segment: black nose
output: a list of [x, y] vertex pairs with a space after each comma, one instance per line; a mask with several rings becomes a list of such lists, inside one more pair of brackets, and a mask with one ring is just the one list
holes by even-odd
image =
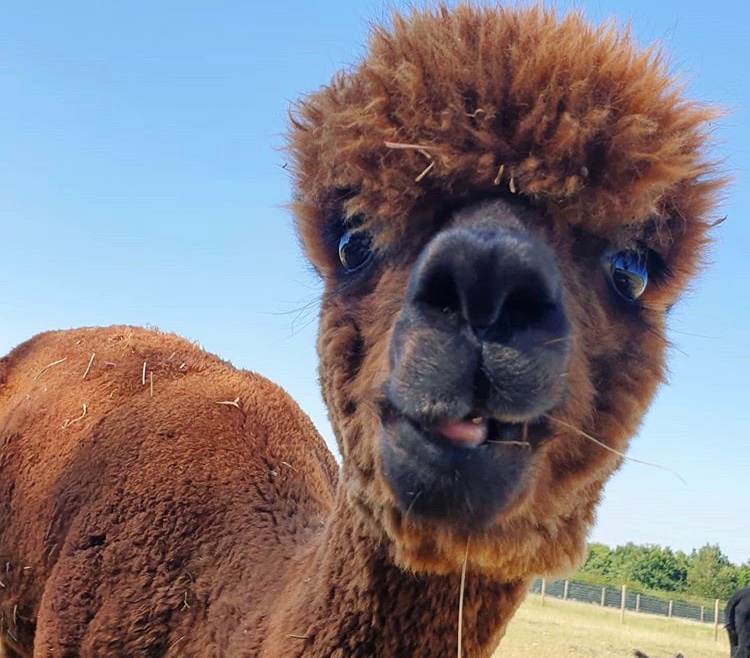
[[562, 303], [561, 277], [551, 250], [543, 243], [524, 232], [514, 229], [480, 227], [451, 229], [437, 236], [425, 249], [414, 268], [408, 290], [409, 301], [422, 309], [450, 315], [470, 327], [480, 339], [508, 343], [520, 334], [537, 329], [564, 334], [567, 328]]

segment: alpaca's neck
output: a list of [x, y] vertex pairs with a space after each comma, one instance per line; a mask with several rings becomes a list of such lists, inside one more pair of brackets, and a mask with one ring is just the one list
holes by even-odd
[[[439, 576], [408, 573], [396, 566], [388, 556], [387, 546], [368, 535], [355, 520], [355, 516], [340, 499], [335, 515], [315, 546], [290, 570], [287, 589], [281, 595], [277, 612], [272, 618], [265, 656], [303, 656], [307, 658], [342, 656], [353, 658], [381, 656], [406, 656], [416, 658], [455, 655], [457, 643], [460, 573]], [[463, 657], [470, 658], [489, 657], [503, 634], [508, 621], [525, 594], [527, 582], [504, 583], [472, 571], [469, 566], [465, 581], [462, 632]]]

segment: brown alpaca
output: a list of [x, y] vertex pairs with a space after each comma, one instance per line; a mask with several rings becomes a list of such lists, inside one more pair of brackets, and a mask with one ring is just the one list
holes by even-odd
[[290, 135], [296, 183], [294, 209], [304, 248], [324, 281], [318, 346], [321, 384], [343, 459], [340, 472], [307, 418], [279, 388], [256, 375], [235, 369], [180, 338], [150, 330], [120, 327], [45, 333], [16, 348], [0, 365], [0, 622], [8, 656], [85, 656], [442, 657], [456, 654], [460, 627], [464, 657], [490, 656], [535, 574], [569, 568], [581, 558], [600, 494], [665, 374], [665, 315], [699, 266], [720, 181], [704, 153], [713, 111], [684, 99], [657, 55], [639, 51], [611, 26], [595, 30], [576, 13], [559, 19], [548, 10], [461, 7], [415, 12], [375, 31], [365, 60], [298, 105]]

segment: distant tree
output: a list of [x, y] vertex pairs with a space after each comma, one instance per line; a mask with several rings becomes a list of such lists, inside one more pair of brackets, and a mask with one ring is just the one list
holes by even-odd
[[684, 590], [687, 582], [688, 563], [673, 552], [671, 548], [654, 545], [640, 546], [639, 550], [634, 553], [628, 567], [628, 580], [634, 581], [650, 589], [679, 592]]
[[579, 571], [599, 578], [601, 582], [618, 586], [624, 583], [639, 585], [647, 589], [678, 593], [682, 592], [709, 599], [717, 598], [726, 600], [737, 588], [750, 586], [750, 561], [740, 566], [733, 565], [717, 545], [706, 545], [688, 554], [682, 551], [656, 545], [639, 545], [629, 542], [612, 549], [601, 543], [589, 543], [587, 558]]
[[738, 567], [737, 566], [738, 578], [738, 588], [746, 587], [750, 587], [750, 561], [749, 561]]
[[687, 591], [695, 595], [710, 598], [728, 599], [738, 587], [741, 570], [732, 564], [729, 560], [721, 551], [718, 545], [712, 545], [708, 544], [692, 552], [689, 559], [689, 565], [687, 573]]
[[641, 561], [641, 555], [645, 548], [630, 542], [626, 544], [617, 546], [612, 552], [612, 574], [616, 576], [620, 581], [627, 581], [632, 580], [632, 573], [636, 564]]
[[675, 560], [677, 561], [680, 570], [683, 575], [680, 589], [678, 591], [687, 591], [687, 575], [690, 563], [690, 558], [685, 552], [681, 550], [674, 551]]
[[612, 553], [609, 547], [601, 543], [589, 543], [588, 548], [586, 562], [580, 568], [581, 572], [596, 574], [602, 576], [607, 576], [611, 575], [612, 567]]

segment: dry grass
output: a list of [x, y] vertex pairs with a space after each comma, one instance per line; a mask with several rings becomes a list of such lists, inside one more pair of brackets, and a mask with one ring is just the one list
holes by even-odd
[[619, 611], [590, 604], [556, 600], [547, 597], [543, 607], [539, 595], [529, 595], [510, 624], [507, 633], [493, 658], [526, 658], [540, 656], [553, 656], [557, 658], [628, 658], [636, 647], [653, 658], [670, 658], [680, 651], [688, 658], [726, 658], [729, 654], [726, 631], [720, 627], [718, 641], [713, 640], [713, 625], [641, 614], [626, 613], [624, 625], [619, 624]]

